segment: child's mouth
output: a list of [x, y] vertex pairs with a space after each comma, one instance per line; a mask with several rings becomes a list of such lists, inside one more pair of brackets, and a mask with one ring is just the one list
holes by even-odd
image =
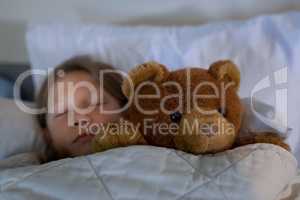
[[79, 135], [73, 140], [73, 143], [84, 143], [89, 142], [93, 139], [95, 135], [91, 134], [84, 133]]

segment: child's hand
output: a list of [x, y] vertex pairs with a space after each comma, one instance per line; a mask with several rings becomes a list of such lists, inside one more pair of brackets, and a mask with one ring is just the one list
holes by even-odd
[[[96, 135], [92, 142], [92, 151], [95, 152], [99, 152], [114, 148], [121, 147], [123, 147], [133, 145], [143, 145], [147, 144], [143, 136], [138, 129], [134, 129], [131, 123], [127, 121], [123, 121], [123, 123], [119, 122], [120, 123], [110, 123], [105, 126], [105, 128], [101, 129], [101, 132]], [[127, 128], [124, 127], [126, 126]]]

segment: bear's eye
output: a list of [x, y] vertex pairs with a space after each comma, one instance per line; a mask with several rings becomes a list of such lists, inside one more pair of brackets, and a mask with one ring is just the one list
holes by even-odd
[[226, 110], [221, 108], [220, 109], [219, 107], [218, 112], [224, 116], [225, 118], [226, 114]]
[[182, 118], [182, 114], [178, 111], [176, 112], [175, 112], [171, 114], [170, 113], [170, 117], [171, 121], [176, 123], [180, 122], [181, 118]]

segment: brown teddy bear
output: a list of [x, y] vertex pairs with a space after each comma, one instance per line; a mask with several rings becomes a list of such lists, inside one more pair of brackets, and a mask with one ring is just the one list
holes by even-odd
[[237, 93], [240, 83], [240, 73], [235, 64], [228, 60], [214, 62], [208, 70], [197, 68], [186, 68], [173, 71], [169, 71], [165, 66], [156, 62], [148, 62], [138, 66], [129, 72], [128, 78], [123, 81], [122, 89], [124, 94], [129, 99], [129, 106], [125, 113], [125, 120], [121, 120], [117, 125], [124, 128], [118, 128], [113, 124], [107, 124], [106, 132], [99, 133], [92, 142], [93, 148], [96, 152], [118, 147], [141, 144], [147, 144], [157, 146], [172, 148], [195, 154], [214, 153], [226, 150], [237, 146], [255, 143], [269, 143], [277, 145], [289, 150], [289, 146], [283, 142], [283, 139], [275, 133], [253, 133], [239, 137], [239, 133], [242, 119], [243, 110], [240, 99]]

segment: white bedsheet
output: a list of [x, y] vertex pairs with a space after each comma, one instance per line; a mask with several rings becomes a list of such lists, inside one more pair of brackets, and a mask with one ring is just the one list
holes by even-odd
[[74, 200], [79, 199], [115, 199], [164, 199], [199, 199], [262, 200], [270, 200], [280, 198], [279, 193], [287, 186], [297, 173], [297, 161], [290, 153], [279, 147], [268, 144], [256, 144], [245, 146], [214, 155], [196, 156], [169, 149], [147, 146], [134, 146], [110, 150], [105, 152], [77, 158], [61, 160], [38, 166], [33, 166], [4, 170], [0, 171], [0, 199], [25, 199], [38, 200], [43, 199], [47, 200], [66, 199]]

